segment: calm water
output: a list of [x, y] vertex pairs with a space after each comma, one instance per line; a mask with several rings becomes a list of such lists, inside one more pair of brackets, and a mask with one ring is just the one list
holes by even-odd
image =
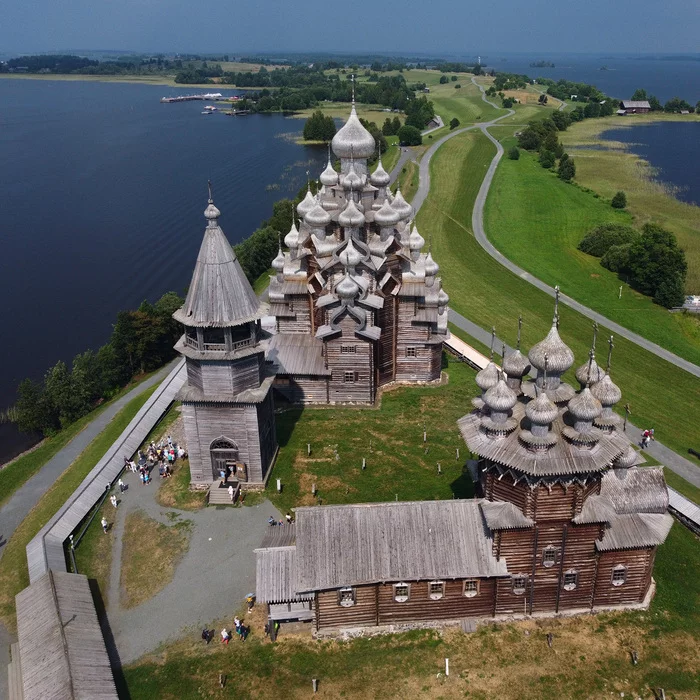
[[[653, 124], [636, 126], [632, 129], [625, 128], [609, 130], [603, 133], [602, 138], [611, 141], [619, 141], [630, 144], [630, 150], [648, 161], [658, 171], [655, 179], [673, 185], [675, 197], [683, 201], [697, 205], [700, 201], [700, 170], [698, 166], [700, 159], [700, 123], [661, 122]], [[632, 120], [632, 116], [623, 118]]]
[[[281, 135], [300, 131], [304, 122], [275, 115], [236, 117], [200, 114], [205, 103], [159, 104], [160, 96], [189, 93], [193, 90], [127, 84], [20, 80], [0, 80], [0, 298], [4, 299], [0, 309], [0, 410], [13, 402], [16, 384], [27, 375], [37, 378], [59, 359], [69, 361], [77, 352], [100, 346], [108, 339], [117, 311], [137, 307], [143, 299], [154, 300], [169, 289], [182, 293], [189, 281], [205, 225], [202, 213], [206, 205], [207, 179], [211, 178], [223, 228], [232, 244], [249, 235], [270, 213], [274, 200], [296, 193], [306, 180], [305, 170], [319, 173], [326, 151], [297, 145]], [[0, 426], [0, 463], [26, 444], [9, 425]]]
[[[619, 55], [597, 55], [585, 56], [574, 54], [514, 54], [510, 55], [493, 53], [482, 58], [489, 68], [512, 73], [525, 74], [532, 78], [543, 77], [558, 80], [562, 78], [576, 82], [582, 82], [595, 85], [606, 94], [621, 99], [629, 99], [636, 89], [642, 88], [663, 102], [675, 96], [681, 97], [693, 105], [700, 99], [700, 61], [680, 60], [657, 60], [647, 57], [634, 57]], [[555, 63], [555, 68], [532, 68], [528, 63], [545, 60]], [[599, 70], [604, 65], [609, 70]]]

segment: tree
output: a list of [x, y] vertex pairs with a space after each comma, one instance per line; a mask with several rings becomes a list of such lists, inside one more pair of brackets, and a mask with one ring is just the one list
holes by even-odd
[[445, 84], [449, 82], [449, 80], [447, 76], [446, 75], [442, 75], [440, 78], [440, 84]]
[[697, 114], [700, 114], [700, 102], [699, 100], [696, 104], [696, 108], [695, 110]]
[[626, 244], [614, 245], [609, 248], [601, 258], [601, 265], [612, 272], [623, 272], [627, 270], [629, 262], [631, 242]]
[[575, 164], [573, 158], [566, 157], [566, 159], [562, 159], [559, 166], [558, 173], [559, 178], [565, 181], [571, 181], [575, 176], [576, 171]]
[[18, 398], [15, 404], [15, 421], [19, 430], [26, 433], [42, 433], [46, 435], [50, 434], [60, 427], [57, 411], [46, 395], [42, 383], [33, 381], [25, 378], [20, 384], [17, 391]]
[[455, 116], [450, 122], [450, 130], [454, 130], [456, 128], [460, 126], [460, 122]]
[[452, 82], [456, 82], [457, 81], [457, 77], [456, 75], [452, 75], [450, 79]]
[[633, 94], [631, 98], [632, 101], [644, 101], [648, 100], [646, 91], [643, 89], [637, 89]]
[[618, 209], [623, 209], [627, 207], [627, 202], [626, 195], [624, 191], [618, 191], [614, 196], [611, 202], [611, 207]]
[[455, 90], [456, 89], [461, 89], [461, 84], [457, 83], [454, 85]]
[[543, 148], [540, 152], [539, 161], [543, 168], [549, 169], [555, 166], [556, 158], [554, 153]]
[[403, 145], [413, 146], [422, 144], [422, 136], [420, 130], [410, 125], [403, 125], [398, 133], [399, 142]]
[[542, 105], [546, 105], [548, 102], [548, 96], [545, 94], [540, 94], [539, 98], [538, 99], [538, 104]]
[[382, 133], [386, 136], [390, 136], [395, 135], [395, 133], [392, 120], [388, 117], [387, 117], [382, 127]]
[[653, 299], [654, 302], [669, 309], [683, 305], [685, 297], [683, 280], [679, 274], [664, 280], [663, 280], [656, 290]]
[[321, 110], [317, 110], [307, 120], [304, 127], [303, 134], [305, 140], [331, 141], [336, 132], [335, 122], [332, 117], [324, 115]]
[[683, 100], [678, 97], [675, 97], [665, 103], [664, 107], [664, 111], [671, 113], [677, 113], [683, 110], [692, 111], [692, 108], [690, 104], [684, 100]]
[[502, 104], [503, 108], [510, 109], [514, 104], [514, 98], [508, 97], [504, 98], [503, 97]]
[[533, 129], [525, 128], [518, 136], [518, 143], [520, 147], [526, 150], [538, 150], [542, 143], [542, 136]]
[[509, 149], [508, 154], [508, 158], [512, 160], [519, 160], [520, 156], [520, 151], [517, 146], [514, 146]]
[[550, 151], [554, 154], [556, 158], [561, 158], [564, 152], [561, 142], [558, 140], [556, 131], [550, 131], [545, 137], [542, 143], [542, 148], [545, 150]]
[[560, 111], [556, 111], [552, 113], [551, 118], [554, 123], [556, 127], [559, 131], [565, 131], [571, 123], [571, 118], [564, 112]]
[[394, 135], [398, 134], [398, 132], [402, 125], [399, 117], [395, 116], [392, 122], [393, 131]]
[[652, 95], [651, 95], [648, 100], [650, 104], [651, 111], [661, 111], [663, 108], [660, 102], [656, 96]]
[[635, 228], [626, 224], [614, 223], [607, 223], [601, 224], [589, 231], [579, 244], [578, 249], [587, 254], [598, 257], [602, 257], [611, 247], [631, 243], [638, 239], [640, 234]]

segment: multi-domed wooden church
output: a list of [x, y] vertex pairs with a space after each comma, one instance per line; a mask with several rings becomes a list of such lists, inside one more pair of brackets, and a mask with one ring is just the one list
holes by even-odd
[[[652, 572], [656, 548], [665, 540], [672, 522], [662, 469], [639, 467], [643, 460], [628, 438], [614, 409], [622, 395], [610, 376], [611, 355], [604, 370], [592, 355], [578, 370], [579, 391], [562, 380], [575, 358], [560, 336], [557, 308], [550, 333], [525, 356], [519, 348], [504, 356], [501, 368], [492, 361], [475, 377], [482, 394], [457, 426], [477, 462], [479, 498], [471, 500], [381, 503], [297, 508], [295, 524], [273, 529], [257, 553], [257, 595], [274, 620], [311, 619], [317, 630], [434, 623], [438, 621], [586, 611], [647, 605], [653, 592]], [[205, 215], [209, 221], [185, 304], [174, 316], [186, 329], [176, 348], [187, 358], [187, 381], [181, 393], [193, 484], [209, 485], [232, 470], [244, 486], [264, 486], [276, 455], [273, 390], [296, 403], [373, 403], [379, 388], [391, 382], [430, 382], [440, 378], [442, 344], [447, 332], [447, 302], [436, 264], [411, 220], [414, 213], [399, 192], [391, 196], [388, 175], [380, 164], [370, 175], [366, 164], [376, 145], [352, 108], [349, 119], [331, 145], [341, 164], [340, 174], [328, 162], [316, 197], [309, 192], [298, 208], [299, 226], [293, 225], [273, 263], [268, 306], [257, 299], [218, 223], [219, 212], [210, 200]], [[275, 334], [264, 333], [260, 321], [268, 313], [275, 317]]]

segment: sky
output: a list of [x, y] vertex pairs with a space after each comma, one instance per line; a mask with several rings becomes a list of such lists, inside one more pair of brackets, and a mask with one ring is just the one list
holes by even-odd
[[700, 52], [700, 0], [429, 0], [350, 0], [343, 3], [315, 0], [4, 0], [0, 17], [0, 53], [53, 51], [67, 49], [98, 50], [125, 50], [141, 52], [218, 52], [239, 55], [248, 52], [336, 51], [340, 52], [415, 53], [470, 56], [496, 50], [501, 52], [648, 53]]

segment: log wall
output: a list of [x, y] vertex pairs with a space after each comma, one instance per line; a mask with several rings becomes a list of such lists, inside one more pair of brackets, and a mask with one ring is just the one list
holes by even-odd
[[[326, 342], [326, 348], [327, 365], [331, 373], [329, 384], [329, 399], [330, 403], [343, 402], [372, 403], [374, 399], [374, 348], [370, 342], [357, 337], [354, 332], [356, 327], [354, 319], [345, 316], [339, 324], [343, 334]], [[346, 379], [346, 373], [352, 373], [352, 380]], [[352, 352], [343, 352], [344, 349], [352, 349]]]
[[294, 315], [291, 317], [277, 317], [278, 329], [280, 333], [293, 333], [312, 334], [311, 303], [311, 295], [286, 295], [286, 301], [290, 311]]
[[[232, 361], [201, 361], [201, 388], [205, 395], [228, 395], [232, 397], [247, 389], [259, 388], [261, 379], [262, 363], [265, 357], [261, 349], [260, 353]], [[188, 357], [187, 364], [191, 362]]]
[[285, 399], [293, 403], [308, 404], [327, 403], [329, 391], [327, 377], [293, 376], [277, 377], [273, 386]]
[[377, 613], [377, 585], [355, 586], [355, 605], [346, 608], [338, 604], [338, 590], [322, 591], [317, 593], [315, 603], [316, 629], [343, 627], [365, 626], [376, 625]]
[[[642, 602], [649, 588], [655, 552], [655, 547], [646, 549], [606, 552], [599, 553], [599, 558], [596, 577], [594, 599], [594, 605], [603, 606], [631, 604]], [[612, 586], [612, 569], [619, 563], [627, 567], [626, 580], [622, 586]]]

